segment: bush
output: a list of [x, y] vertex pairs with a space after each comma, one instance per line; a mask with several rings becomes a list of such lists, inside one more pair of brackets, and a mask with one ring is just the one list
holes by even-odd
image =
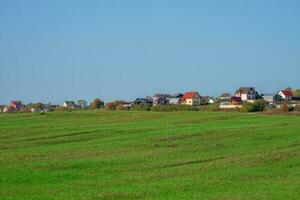
[[208, 109], [208, 111], [217, 112], [215, 111], [220, 111], [220, 104], [216, 103], [214, 104], [212, 104], [207, 107]]
[[270, 112], [278, 112], [277, 106], [274, 104], [268, 104], [265, 109], [265, 111]]
[[156, 105], [151, 107], [151, 111], [163, 112], [180, 111], [197, 111], [198, 109], [197, 107], [188, 105]]
[[150, 111], [151, 109], [151, 105], [139, 104], [140, 105], [135, 105], [131, 106], [131, 110], [136, 111]]
[[125, 107], [124, 106], [124, 105], [126, 102], [122, 100], [115, 100], [117, 101], [106, 103], [105, 106], [105, 110], [120, 110]]
[[260, 100], [257, 100], [252, 103], [247, 102], [242, 105], [242, 110], [246, 112], [260, 112], [264, 111], [267, 105], [267, 102], [263, 101], [265, 100], [258, 99]]
[[300, 112], [300, 105], [296, 105], [294, 108], [294, 111]]
[[124, 104], [120, 104], [116, 106], [116, 110], [118, 111], [122, 111], [126, 110], [126, 107], [125, 109]]
[[108, 102], [110, 103], [106, 103], [104, 108], [106, 109], [104, 110], [116, 110], [116, 106], [114, 102]]
[[284, 103], [280, 105], [279, 110], [281, 112], [288, 112], [289, 111], [289, 107], [288, 104]]
[[67, 111], [71, 112], [72, 110], [66, 107], [60, 107], [55, 110], [57, 111]]

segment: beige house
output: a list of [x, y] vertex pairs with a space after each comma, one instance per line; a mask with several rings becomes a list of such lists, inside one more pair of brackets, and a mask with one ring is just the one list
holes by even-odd
[[186, 92], [182, 98], [181, 99], [181, 104], [186, 105], [197, 106], [201, 104], [201, 98], [198, 92]]

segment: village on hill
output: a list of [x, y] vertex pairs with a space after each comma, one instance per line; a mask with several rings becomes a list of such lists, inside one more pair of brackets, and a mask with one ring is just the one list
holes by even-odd
[[261, 111], [291, 111], [295, 110], [299, 111], [300, 105], [300, 90], [298, 89], [287, 88], [274, 93], [267, 93], [261, 94], [253, 87], [242, 87], [237, 89], [233, 95], [229, 93], [223, 93], [218, 97], [202, 96], [196, 91], [173, 94], [156, 94], [152, 96], [142, 97], [137, 98], [133, 101], [130, 102], [122, 100], [117, 100], [113, 102], [104, 102], [98, 98], [89, 104], [86, 100], [70, 101], [71, 100], [66, 101], [61, 105], [55, 105], [50, 103], [46, 104], [41, 102], [35, 103], [24, 104], [19, 100], [13, 100], [7, 105], [0, 105], [0, 113], [31, 112], [46, 112], [60, 110], [90, 109], [91, 108], [97, 109], [118, 110], [142, 110], [165, 111], [204, 110], [219, 111], [242, 110], [250, 112]]

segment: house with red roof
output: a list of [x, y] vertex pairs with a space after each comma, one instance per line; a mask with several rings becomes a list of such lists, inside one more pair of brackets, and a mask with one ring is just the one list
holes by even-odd
[[241, 97], [233, 96], [231, 98], [231, 104], [234, 105], [241, 105], [243, 101], [242, 101]]
[[180, 100], [181, 104], [186, 105], [197, 106], [201, 104], [201, 98], [198, 92], [186, 92], [181, 98]]
[[293, 96], [294, 96], [292, 91], [288, 90], [282, 90], [280, 91], [279, 91], [278, 95], [280, 95], [282, 99], [288, 101], [292, 100]]
[[20, 101], [11, 101], [9, 105], [10, 108], [15, 110], [18, 111], [22, 108], [22, 102]]

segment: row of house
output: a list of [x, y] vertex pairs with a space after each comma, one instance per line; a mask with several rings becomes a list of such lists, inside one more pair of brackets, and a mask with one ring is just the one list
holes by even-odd
[[134, 105], [140, 105], [140, 104], [157, 106], [158, 105], [165, 105], [169, 104], [173, 105], [177, 105], [181, 104], [182, 105], [186, 105], [197, 106], [201, 104], [201, 97], [198, 92], [194, 91], [192, 92], [187, 92], [183, 94], [182, 93], [178, 93], [173, 95], [167, 94], [156, 94], [152, 97], [144, 98], [138, 98], [133, 102], [131, 103]]
[[[263, 98], [267, 102], [274, 104], [283, 100], [292, 102], [295, 101], [300, 101], [300, 97], [295, 97], [290, 89], [282, 90], [274, 94], [265, 94], [259, 95], [255, 88], [256, 87], [241, 87], [235, 91], [234, 96], [229, 93], [224, 93], [216, 99], [206, 96], [202, 96], [196, 91], [182, 93], [178, 93], [173, 95], [167, 94], [155, 94], [153, 97], [139, 98], [132, 102], [124, 103], [124, 107], [130, 107], [133, 105], [140, 105], [140, 104], [157, 106], [158, 105], [183, 105], [198, 106], [204, 104], [212, 104], [216, 102], [220, 103], [220, 108], [232, 108], [241, 107], [243, 102], [252, 102], [259, 98]], [[7, 105], [0, 105], [0, 112], [15, 112], [24, 110], [28, 111], [28, 107], [30, 112], [41, 112], [46, 111], [52, 109], [56, 109], [61, 107], [71, 109], [84, 108], [88, 106], [86, 102], [82, 104], [78, 105], [73, 101], [65, 101], [61, 106], [57, 105], [45, 104], [38, 103], [38, 106], [32, 106], [32, 104], [28, 105], [23, 105], [21, 101], [12, 101]]]
[[230, 95], [229, 93], [225, 93], [220, 96], [219, 99], [221, 103], [221, 108], [230, 108], [241, 107], [242, 102], [252, 102], [257, 99], [260, 98], [271, 104], [275, 104], [282, 101], [286, 101], [291, 102], [296, 101], [300, 101], [300, 98], [294, 96], [292, 91], [288, 89], [282, 90], [276, 93], [272, 94], [263, 94], [259, 95], [257, 91], [256, 91], [254, 87], [242, 87], [237, 90], [236, 89], [235, 95]]
[[21, 110], [24, 106], [21, 101], [12, 101], [7, 105], [0, 105], [0, 112], [15, 112]]
[[39, 103], [33, 104], [31, 103], [26, 105], [21, 102], [23, 101], [12, 101], [7, 105], [0, 105], [0, 113], [3, 112], [3, 113], [12, 112], [45, 112], [51, 110], [57, 109], [61, 107], [60, 105], [45, 104]]

